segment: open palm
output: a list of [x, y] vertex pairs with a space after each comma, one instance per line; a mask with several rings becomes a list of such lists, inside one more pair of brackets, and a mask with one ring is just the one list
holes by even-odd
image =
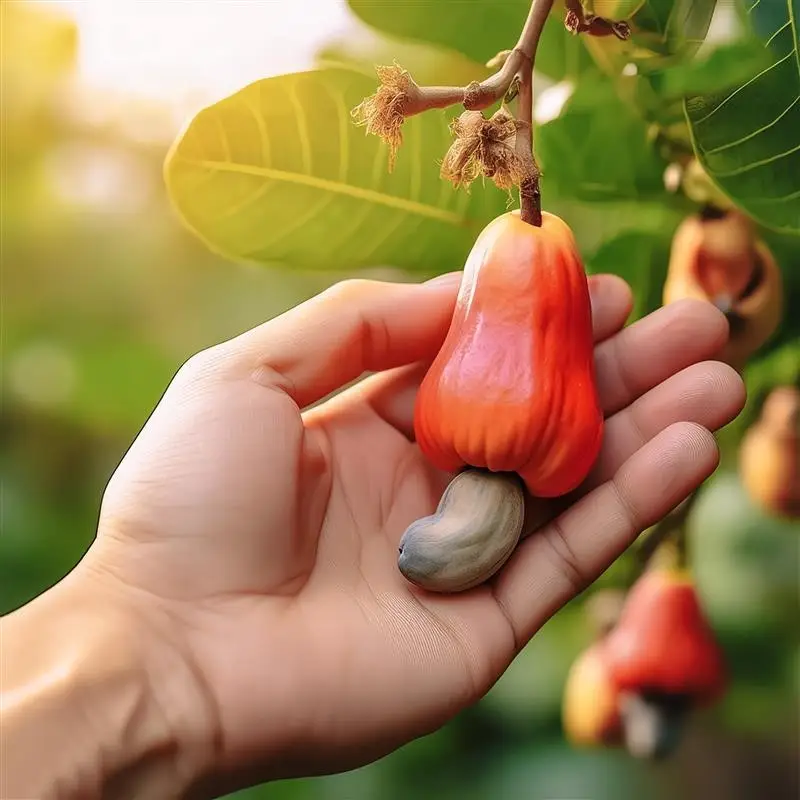
[[[712, 431], [731, 420], [744, 404], [743, 386], [735, 371], [711, 359], [727, 339], [725, 318], [709, 304], [687, 301], [661, 310], [623, 330], [632, 302], [626, 285], [607, 275], [591, 279], [598, 384], [608, 422], [601, 456], [587, 482], [564, 504], [537, 509], [553, 520], [524, 541], [492, 583], [453, 597], [426, 593], [407, 583], [397, 569], [397, 542], [410, 521], [431, 513], [451, 476], [430, 468], [413, 441], [413, 402], [420, 378], [445, 337], [458, 285], [458, 274], [421, 286], [349, 280], [260, 327], [193, 357], [180, 371], [114, 475], [104, 496], [99, 533], [85, 563], [122, 593], [151, 603], [156, 635], [186, 661], [210, 707], [208, 738], [215, 742], [214, 768], [202, 790], [219, 792], [261, 779], [344, 769], [363, 764], [440, 725], [485, 693], [535, 632], [553, 613], [594, 579], [645, 529], [690, 493], [718, 464]], [[376, 373], [331, 398], [326, 396], [366, 372]]]

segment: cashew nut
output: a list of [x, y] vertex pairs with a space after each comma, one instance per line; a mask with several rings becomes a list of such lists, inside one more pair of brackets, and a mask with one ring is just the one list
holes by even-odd
[[509, 558], [519, 541], [525, 516], [523, 484], [515, 473], [497, 473], [468, 469], [456, 476], [447, 487], [434, 514], [416, 521], [409, 526], [400, 540], [398, 566], [401, 573], [411, 582], [427, 590], [439, 592], [461, 592], [481, 584], [497, 572]]
[[684, 728], [689, 705], [687, 697], [652, 696], [624, 693], [619, 698], [619, 708], [623, 724], [625, 747], [631, 755], [637, 758], [653, 760], [661, 760], [671, 755], [679, 744]]

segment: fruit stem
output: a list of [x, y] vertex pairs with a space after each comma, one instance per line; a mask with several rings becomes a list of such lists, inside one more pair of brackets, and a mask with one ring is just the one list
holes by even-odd
[[539, 181], [540, 174], [533, 152], [533, 76], [536, 54], [543, 29], [553, 5], [554, 0], [533, 0], [530, 10], [519, 39], [516, 49], [526, 57], [515, 75], [518, 81], [518, 111], [515, 116], [524, 126], [516, 138], [515, 149], [520, 160], [525, 165], [527, 175], [520, 183], [520, 215], [522, 220], [537, 227], [542, 226], [541, 195]]

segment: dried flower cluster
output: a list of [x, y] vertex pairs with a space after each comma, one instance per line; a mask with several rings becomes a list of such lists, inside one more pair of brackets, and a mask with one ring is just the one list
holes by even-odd
[[451, 130], [455, 138], [441, 165], [441, 176], [458, 187], [467, 186], [478, 177], [489, 177], [501, 189], [508, 190], [521, 183], [524, 178], [530, 178], [530, 170], [519, 156], [516, 146], [518, 135], [529, 127], [526, 123], [518, 120], [502, 107], [487, 120], [480, 111], [466, 111], [452, 122]]
[[397, 150], [402, 143], [402, 128], [409, 99], [419, 93], [419, 88], [408, 71], [397, 64], [389, 66], [377, 66], [376, 70], [380, 83], [376, 93], [368, 97], [352, 110], [351, 114], [356, 124], [366, 127], [366, 134], [375, 134], [385, 141], [389, 148], [389, 171], [394, 167]]

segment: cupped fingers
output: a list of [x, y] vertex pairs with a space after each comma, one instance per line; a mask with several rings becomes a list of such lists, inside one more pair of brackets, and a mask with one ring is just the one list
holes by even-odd
[[[328, 410], [333, 410], [338, 403], [365, 402], [386, 422], [395, 428], [410, 440], [414, 441], [413, 420], [413, 409], [419, 386], [429, 366], [427, 362], [404, 366], [370, 376], [338, 396]], [[631, 290], [627, 283], [617, 276], [604, 274], [590, 276], [588, 280], [592, 307], [593, 334], [595, 343], [603, 342], [621, 330], [630, 314], [633, 301]]]
[[714, 431], [731, 422], [742, 410], [746, 397], [744, 384], [737, 371], [722, 362], [704, 361], [690, 366], [670, 377], [606, 420], [603, 443], [598, 459], [587, 479], [578, 492], [582, 495], [606, 481], [638, 450], [669, 426], [679, 422], [692, 422]]
[[715, 357], [727, 340], [728, 325], [723, 314], [710, 303], [692, 299], [686, 299], [662, 307], [641, 319], [597, 347], [595, 353], [597, 387], [604, 413], [608, 416], [621, 409], [674, 374], [692, 364]]
[[686, 421], [668, 427], [632, 454], [608, 481], [594, 489], [539, 532], [522, 543], [493, 583], [495, 598], [513, 630], [517, 646], [521, 648], [547, 619], [606, 570], [639, 535], [683, 501], [713, 473], [719, 462], [718, 450], [712, 433], [702, 426]]

